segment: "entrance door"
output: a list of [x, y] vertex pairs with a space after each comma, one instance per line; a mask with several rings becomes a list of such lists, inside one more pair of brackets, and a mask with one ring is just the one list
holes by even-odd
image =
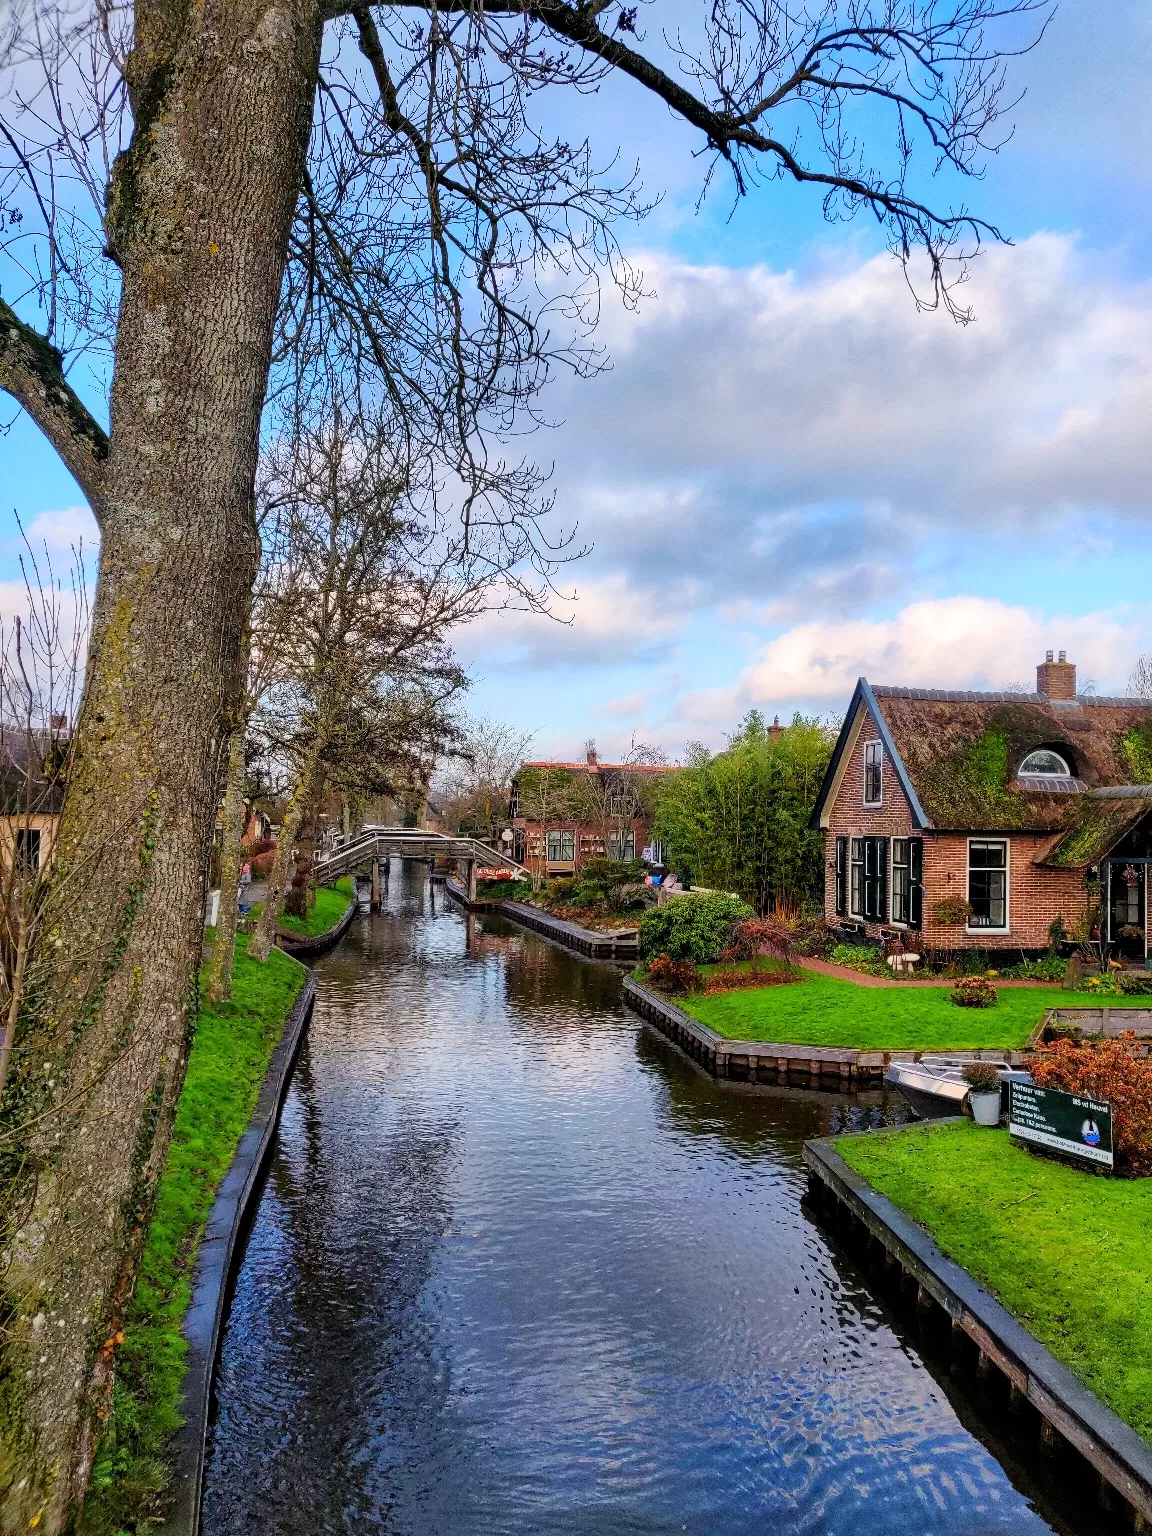
[[1145, 930], [1145, 874], [1147, 866], [1141, 863], [1125, 863], [1119, 861], [1109, 864], [1109, 885], [1110, 939], [1125, 958], [1143, 960], [1146, 953]]

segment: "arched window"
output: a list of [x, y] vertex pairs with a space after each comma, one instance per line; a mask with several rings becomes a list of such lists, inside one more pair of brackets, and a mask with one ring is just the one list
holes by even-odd
[[1019, 776], [1072, 777], [1071, 770], [1066, 760], [1058, 753], [1048, 748], [1042, 748], [1030, 752], [1021, 763], [1018, 770]]

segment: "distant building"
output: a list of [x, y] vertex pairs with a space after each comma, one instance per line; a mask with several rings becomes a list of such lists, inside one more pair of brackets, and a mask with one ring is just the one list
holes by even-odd
[[953, 691], [875, 686], [859, 679], [813, 814], [813, 824], [826, 832], [826, 914], [830, 922], [875, 939], [902, 934], [917, 948], [1043, 950], [1057, 917], [1070, 929], [1090, 925], [1129, 960], [1144, 961], [1148, 948], [1148, 873], [1152, 844], [1152, 700], [1077, 695], [1075, 666], [1050, 652], [1038, 668], [1035, 693]]
[[69, 734], [65, 717], [54, 718], [50, 729], [28, 729], [0, 725], [0, 865], [10, 871], [14, 854], [21, 867], [33, 871], [50, 866], [64, 797], [66, 763], [69, 749]]
[[543, 876], [573, 874], [590, 858], [628, 860], [647, 855], [651, 864], [662, 864], [664, 850], [649, 837], [660, 777], [672, 771], [668, 766], [642, 763], [603, 763], [592, 748], [582, 762], [538, 760], [522, 764], [512, 784], [509, 812], [513, 837], [510, 851], [514, 860]]

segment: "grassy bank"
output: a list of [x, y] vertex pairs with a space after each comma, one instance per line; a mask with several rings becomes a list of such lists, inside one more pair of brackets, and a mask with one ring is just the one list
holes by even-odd
[[333, 885], [318, 888], [315, 893], [315, 903], [304, 920], [281, 913], [278, 929], [297, 937], [316, 937], [326, 932], [338, 923], [354, 895], [354, 883], [351, 876], [344, 876]]
[[912, 1218], [926, 1227], [945, 1253], [963, 1266], [1119, 1416], [1152, 1443], [1152, 1260], [1147, 1239], [1152, 1228], [1152, 1180], [1108, 1179], [1036, 1157], [1010, 1143], [1006, 1132], [981, 1130], [967, 1123], [845, 1138], [835, 1144], [843, 1159]]
[[844, 979], [806, 971], [798, 984], [677, 998], [678, 1005], [705, 1025], [728, 1038], [873, 1050], [1021, 1048], [1046, 1010], [1055, 1007], [1148, 1005], [1148, 998], [1097, 998], [1056, 988], [1001, 988], [996, 1006], [983, 1010], [960, 1008], [949, 1002], [949, 987], [865, 987]]
[[91, 1487], [79, 1529], [83, 1536], [109, 1536], [120, 1531], [134, 1531], [156, 1511], [156, 1502], [166, 1485], [165, 1446], [180, 1422], [179, 1406], [186, 1350], [180, 1327], [191, 1296], [191, 1276], [197, 1245], [218, 1188], [255, 1106], [260, 1085], [288, 1015], [308, 973], [303, 966], [274, 948], [265, 967], [247, 959], [245, 935], [238, 936], [231, 1001], [218, 1009], [201, 1004], [167, 1164], [145, 1240], [138, 1283], [123, 1328], [123, 1342], [118, 1352], [113, 1421], [98, 1454]]

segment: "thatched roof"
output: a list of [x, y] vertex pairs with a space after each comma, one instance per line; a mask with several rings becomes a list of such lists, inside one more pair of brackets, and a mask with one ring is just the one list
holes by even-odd
[[62, 771], [68, 748], [68, 737], [57, 730], [25, 729], [0, 723], [0, 815], [19, 816], [30, 814], [58, 815], [62, 807], [64, 791]]
[[[1095, 791], [1113, 786], [1138, 786], [1152, 779], [1152, 700], [1087, 696], [1058, 701], [1041, 694], [964, 692], [876, 686], [860, 678], [817, 808], [817, 820], [835, 778], [836, 763], [847, 744], [856, 710], [864, 707], [872, 716], [913, 809], [914, 820], [923, 827], [972, 831], [1069, 831], [1098, 823], [1103, 837], [1105, 824], [1118, 820], [1120, 812], [1085, 811], [1085, 802]], [[1050, 747], [1066, 759], [1071, 771], [1067, 778], [1018, 778], [1019, 767], [1030, 751]]]

